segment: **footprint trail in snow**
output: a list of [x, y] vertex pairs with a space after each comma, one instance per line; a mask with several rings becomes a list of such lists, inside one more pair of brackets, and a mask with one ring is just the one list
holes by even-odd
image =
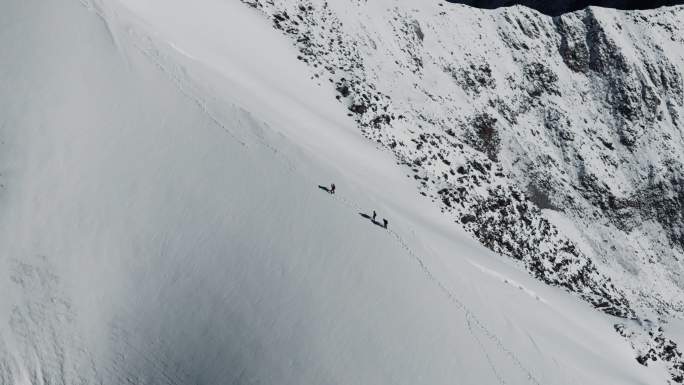
[[[500, 384], [506, 383], [480, 339], [478, 338], [474, 329], [477, 329], [489, 340], [519, 369], [525, 374], [530, 383], [537, 385], [541, 384], [528, 368], [524, 366], [518, 357], [511, 350], [506, 347], [498, 336], [487, 328], [473, 312], [470, 308], [465, 305], [450, 289], [435, 276], [425, 262], [408, 244], [397, 232], [391, 229], [386, 229], [388, 233], [392, 235], [407, 253], [420, 267], [426, 278], [436, 285], [439, 289], [455, 307], [465, 312], [466, 325], [469, 333], [476, 342], [482, 351], [494, 375]], [[346, 198], [335, 194], [331, 194], [333, 199], [359, 212], [363, 210], [358, 205]]]

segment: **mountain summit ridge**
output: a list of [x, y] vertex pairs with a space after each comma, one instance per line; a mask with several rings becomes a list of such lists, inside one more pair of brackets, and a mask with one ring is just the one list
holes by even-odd
[[534, 9], [544, 14], [551, 16], [559, 16], [563, 14], [583, 10], [589, 7], [598, 7], [622, 10], [646, 10], [679, 5], [684, 4], [681, 0], [660, 0], [654, 1], [632, 0], [585, 0], [561, 1], [522, 0], [446, 0], [451, 3], [462, 4], [478, 8], [489, 9], [494, 9], [519, 5]]

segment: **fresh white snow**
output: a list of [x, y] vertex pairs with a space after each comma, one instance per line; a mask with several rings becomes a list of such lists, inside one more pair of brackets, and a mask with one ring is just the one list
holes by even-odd
[[[317, 86], [289, 43], [252, 9], [236, 1], [106, 0], [84, 4], [75, 0], [6, 0], [0, 18], [0, 184], [0, 383], [7, 384], [494, 384], [664, 384], [664, 371], [639, 366], [628, 343], [611, 330], [614, 320], [565, 293], [535, 281], [515, 265], [481, 247], [420, 195], [392, 156], [363, 139], [327, 88]], [[374, 210], [389, 220], [389, 230], [374, 225], [359, 214]], [[339, 192], [332, 197], [316, 185], [335, 183]]]

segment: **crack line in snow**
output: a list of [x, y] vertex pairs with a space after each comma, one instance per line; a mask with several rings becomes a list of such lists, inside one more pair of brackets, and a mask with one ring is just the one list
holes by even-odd
[[[154, 55], [147, 49], [131, 41], [131, 46], [138, 50], [142, 54], [146, 57], [165, 74], [169, 77], [183, 95], [195, 103], [213, 122], [224, 130], [239, 143], [243, 146], [247, 147], [247, 144], [241, 140], [233, 133], [210, 112], [204, 100], [191, 94], [186, 90], [180, 77], [174, 74], [162, 64], [161, 60], [158, 60], [159, 54], [155, 48], [156, 55]], [[78, 0], [80, 4], [100, 18], [104, 22], [118, 49], [121, 50], [121, 47], [116, 42], [110, 21], [105, 12], [90, 0]], [[152, 45], [152, 39], [147, 37], [148, 42]], [[132, 36], [133, 31], [129, 29], [129, 36]], [[173, 45], [168, 45], [173, 49]], [[182, 51], [176, 51], [182, 54]]]
[[[137, 50], [146, 57], [168, 77], [184, 96], [197, 105], [201, 112], [205, 114], [212, 122], [222, 129], [237, 142], [244, 147], [250, 147], [247, 143], [238, 137], [238, 135], [230, 130], [222, 121], [211, 112], [206, 101], [188, 89], [192, 89], [190, 82], [185, 81], [163, 63], [160, 51], [154, 44], [153, 40], [149, 35], [137, 30], [133, 30], [133, 26], [129, 26], [128, 30], [131, 46]], [[267, 148], [276, 156], [280, 157], [285, 163], [290, 171], [294, 171], [296, 168], [289, 158], [284, 155], [275, 147], [267, 142], [265, 138], [253, 132], [253, 135], [257, 142]], [[85, 8], [94, 13], [105, 23], [108, 29], [109, 33], [113, 35], [113, 27], [109, 22], [107, 15], [91, 0], [78, 0]], [[170, 42], [164, 42], [170, 50], [192, 61], [198, 61], [195, 59]], [[122, 50], [117, 38], [113, 37], [118, 50]], [[151, 47], [146, 47], [142, 44], [137, 43], [136, 40], [140, 42], [146, 41]], [[233, 106], [250, 115], [252, 114], [236, 105]], [[181, 65], [178, 72], [185, 73], [185, 69]]]
[[144, 48], [133, 42], [132, 46], [139, 50], [143, 55], [149, 58], [151, 62], [155, 65], [172, 80], [181, 93], [197, 105], [202, 112], [215, 124], [221, 128], [241, 145], [247, 147], [248, 147], [246, 143], [240, 139], [230, 130], [216, 117], [210, 112], [205, 101], [202, 99], [191, 94], [184, 86], [183, 82], [180, 77], [179, 77], [173, 73], [162, 64], [161, 60], [158, 60], [159, 55], [158, 53], [154, 54]]
[[[198, 96], [196, 96], [186, 89], [191, 87], [185, 87], [182, 79], [166, 68], [160, 59], [160, 55], [157, 49], [153, 47], [153, 53], [144, 47], [132, 42], [132, 46], [137, 49], [165, 74], [169, 77], [179, 90], [179, 91], [200, 108], [201, 112], [208, 116], [211, 121], [226, 132], [230, 136], [241, 145], [245, 147], [250, 147], [247, 143], [241, 139], [234, 133], [211, 112], [205, 100]], [[296, 168], [289, 158], [284, 155], [275, 147], [267, 142], [265, 138], [253, 132], [252, 134], [256, 141], [282, 160], [290, 171], [294, 171]], [[194, 59], [176, 48], [173, 44], [167, 43], [172, 50], [184, 56], [190, 60]], [[251, 116], [249, 112], [239, 107], [234, 105], [234, 107], [238, 108], [245, 113]], [[151, 39], [147, 37], [148, 41], [152, 43]]]

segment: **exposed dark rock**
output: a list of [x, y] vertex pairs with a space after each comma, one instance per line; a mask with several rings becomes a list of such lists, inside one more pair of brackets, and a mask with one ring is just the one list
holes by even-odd
[[478, 63], [470, 63], [468, 67], [455, 68], [451, 67], [444, 68], [463, 89], [474, 94], [478, 94], [485, 89], [492, 89], [496, 87], [496, 82], [492, 75], [492, 71], [490, 65], [485, 61]]
[[497, 122], [497, 119], [491, 115], [485, 112], [484, 112], [472, 117], [471, 124], [474, 129], [474, 134], [471, 138], [471, 142], [474, 148], [484, 153], [492, 160], [496, 160], [499, 149], [500, 141], [496, 126]]
[[538, 62], [534, 62], [526, 65], [523, 70], [528, 92], [531, 97], [538, 97], [545, 93], [560, 96], [560, 92], [557, 85], [558, 77], [550, 68]]

